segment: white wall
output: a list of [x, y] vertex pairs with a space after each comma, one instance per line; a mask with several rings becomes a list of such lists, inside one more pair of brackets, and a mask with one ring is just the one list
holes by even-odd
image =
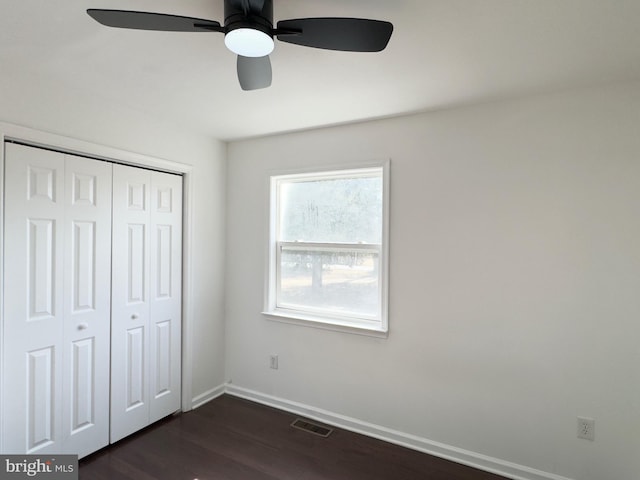
[[193, 305], [194, 327], [193, 372], [191, 398], [196, 398], [204, 395], [224, 382], [224, 248], [226, 145], [203, 135], [194, 134], [184, 127], [117, 105], [78, 89], [71, 90], [49, 78], [45, 79], [35, 74], [5, 68], [0, 76], [0, 121], [89, 142], [186, 164], [193, 165], [193, 271], [192, 284], [195, 292]]
[[[227, 377], [234, 385], [553, 474], [581, 480], [636, 480], [640, 471], [640, 227], [640, 83], [557, 94], [233, 143], [228, 148], [227, 293]], [[390, 336], [385, 340], [273, 322], [262, 317], [267, 229], [267, 179], [271, 169], [391, 158], [391, 249]], [[576, 439], [576, 416], [596, 418], [596, 442]], [[280, 370], [268, 369], [270, 353], [278, 353]]]

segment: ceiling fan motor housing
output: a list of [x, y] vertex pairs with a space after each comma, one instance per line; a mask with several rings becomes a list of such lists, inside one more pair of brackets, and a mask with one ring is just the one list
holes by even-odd
[[225, 17], [224, 24], [225, 34], [240, 28], [247, 28], [261, 31], [273, 38], [273, 0], [225, 0], [224, 5], [224, 13]]

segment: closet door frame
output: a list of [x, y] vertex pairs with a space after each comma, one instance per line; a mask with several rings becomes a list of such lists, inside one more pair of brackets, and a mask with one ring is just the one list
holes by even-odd
[[[146, 168], [183, 175], [183, 214], [182, 293], [182, 318], [181, 411], [188, 411], [193, 408], [192, 389], [193, 346], [192, 332], [194, 319], [193, 320], [192, 255], [193, 229], [192, 213], [193, 209], [192, 192], [192, 166], [79, 140], [6, 123], [0, 122], [0, 228], [4, 223], [4, 180], [5, 142], [12, 141], [36, 147], [51, 149], [66, 153], [138, 167]], [[0, 341], [0, 372], [4, 369], [3, 361], [4, 355], [2, 349], [4, 326], [4, 288], [0, 288]], [[0, 235], [0, 269], [4, 270], [4, 229]], [[4, 425], [2, 398], [0, 395], [0, 430]], [[0, 452], [4, 451], [0, 436]]]

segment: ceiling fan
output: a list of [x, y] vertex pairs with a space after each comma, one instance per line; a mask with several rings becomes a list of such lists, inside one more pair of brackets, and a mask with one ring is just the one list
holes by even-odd
[[273, 24], [273, 0], [224, 0], [224, 26], [217, 21], [159, 13], [105, 9], [88, 9], [87, 13], [94, 19], [105, 26], [133, 29], [183, 32], [217, 32], [225, 34], [225, 45], [233, 52], [237, 54], [237, 74], [242, 90], [262, 89], [271, 85], [272, 73], [269, 55], [274, 49], [274, 37], [283, 42], [322, 49], [358, 52], [380, 52], [387, 46], [393, 31], [393, 24], [384, 21], [356, 18], [304, 18], [279, 21], [274, 29]]

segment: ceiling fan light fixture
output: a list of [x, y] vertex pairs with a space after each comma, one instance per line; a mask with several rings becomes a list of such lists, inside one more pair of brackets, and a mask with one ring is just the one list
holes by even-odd
[[236, 54], [236, 69], [242, 90], [254, 90], [267, 87], [271, 84], [272, 72], [269, 56], [274, 49], [274, 37], [282, 42], [313, 48], [351, 52], [378, 52], [385, 49], [393, 31], [393, 26], [390, 22], [361, 18], [339, 17], [315, 17], [291, 19], [278, 21], [274, 28], [274, 0], [224, 0], [224, 22], [177, 15], [140, 11], [89, 8], [86, 12], [95, 20], [104, 26], [130, 29], [175, 32], [209, 32], [225, 34], [225, 43], [229, 50]]
[[263, 57], [268, 55], [274, 50], [274, 42], [272, 37], [263, 31], [251, 28], [237, 28], [228, 32], [225, 36], [225, 44], [228, 49], [234, 53], [246, 57]]

